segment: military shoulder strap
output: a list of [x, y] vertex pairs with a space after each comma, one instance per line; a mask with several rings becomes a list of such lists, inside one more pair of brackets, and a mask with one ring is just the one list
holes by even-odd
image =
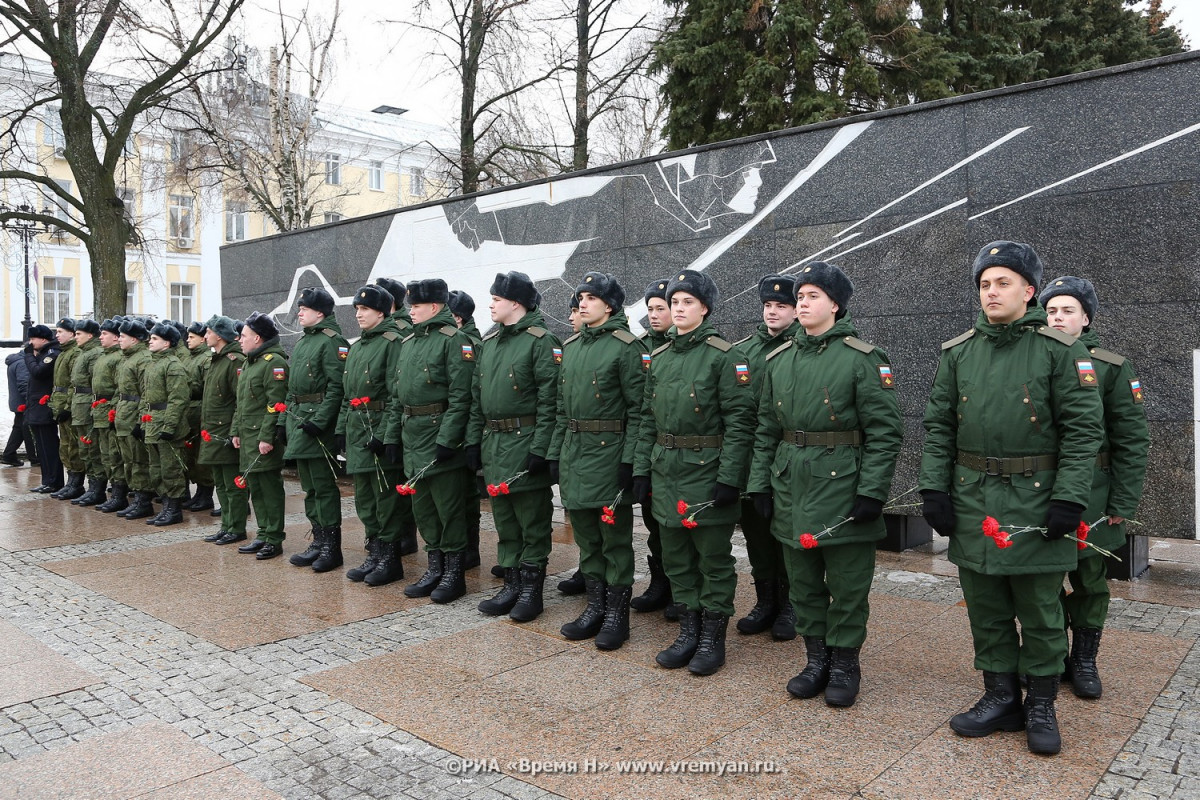
[[787, 341], [773, 350], [766, 356], [766, 360], [768, 361], [779, 354], [794, 346], [794, 339], [788, 339]]
[[569, 337], [563, 342], [564, 346], [576, 340], [580, 337], [580, 333], [576, 333]]
[[847, 336], [842, 340], [846, 345], [856, 350], [865, 354], [870, 354], [874, 352], [875, 346], [856, 337], [852, 336]]
[[459, 329], [453, 326], [446, 325], [439, 328], [439, 331], [443, 334], [449, 337], [453, 337], [457, 333], [459, 332]]
[[670, 340], [660, 346], [651, 353], [652, 356], [655, 356], [665, 351], [671, 347], [674, 342]]
[[236, 362], [242, 357], [242, 353], [229, 353], [226, 357], [230, 360]]
[[321, 329], [323, 334], [331, 338], [336, 338], [340, 335], [330, 327]]
[[734, 343], [735, 346], [739, 346], [748, 342], [753, 338], [755, 338], [753, 333]]
[[399, 334], [394, 331], [385, 331], [380, 335], [384, 338], [389, 341], [395, 341], [399, 338]]
[[1041, 326], [1037, 328], [1037, 332], [1042, 335], [1055, 340], [1065, 345], [1069, 346], [1074, 344], [1076, 340], [1075, 338], [1054, 328], [1047, 326]]
[[531, 326], [525, 330], [527, 333], [539, 339], [546, 335], [547, 331], [543, 328], [536, 326]]
[[612, 331], [612, 335], [624, 344], [631, 344], [637, 341], [637, 337], [627, 330], [617, 328]]
[[[408, 335], [400, 339], [401, 343], [405, 343], [415, 338], [416, 334], [417, 333], [413, 332]], [[384, 335], [385, 336], [389, 335], [386, 332]]]
[[482, 337], [482, 341], [487, 341], [498, 336], [502, 329], [501, 328], [497, 328]]
[[1127, 361], [1125, 357], [1102, 348], [1091, 348], [1090, 353], [1098, 360], [1117, 366], [1123, 365]]
[[975, 335], [976, 331], [975, 327], [960, 335], [942, 343], [941, 348], [943, 351], [954, 347], [968, 340]]
[[722, 352], [728, 352], [734, 347], [729, 342], [716, 335], [706, 338], [705, 343]]

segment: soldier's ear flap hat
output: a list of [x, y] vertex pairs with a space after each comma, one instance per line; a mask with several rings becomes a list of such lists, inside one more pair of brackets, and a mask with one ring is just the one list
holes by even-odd
[[1084, 328], [1090, 328], [1090, 323], [1094, 323], [1098, 309], [1098, 298], [1094, 286], [1088, 279], [1072, 276], [1063, 276], [1050, 281], [1038, 297], [1039, 302], [1044, 308], [1050, 299], [1063, 295], [1071, 296], [1078, 300], [1089, 319], [1089, 325]]
[[643, 298], [646, 303], [651, 299], [657, 298], [666, 301], [666, 290], [669, 280], [664, 278], [651, 282], [646, 288]]
[[153, 326], [150, 332], [151, 335], [157, 336], [167, 341], [170, 347], [175, 347], [180, 340], [180, 335], [178, 330], [173, 324], [168, 321], [163, 321]]
[[92, 319], [86, 319], [78, 322], [75, 329], [76, 333], [82, 331], [90, 334], [94, 336], [98, 335], [100, 331], [100, 324], [96, 321]]
[[334, 306], [333, 297], [324, 289], [315, 286], [301, 290], [296, 303], [300, 307], [305, 307], [322, 314], [327, 317], [333, 314]]
[[973, 263], [972, 272], [974, 281], [978, 287], [982, 273], [990, 267], [1005, 267], [1021, 275], [1036, 289], [1041, 285], [1044, 269], [1042, 261], [1031, 245], [1023, 243], [1000, 240], [989, 243], [980, 250]]
[[238, 334], [236, 328], [236, 324], [234, 320], [226, 316], [218, 315], [214, 315], [205, 326], [225, 342], [232, 342], [237, 339]]
[[674, 293], [678, 291], [683, 291], [693, 295], [703, 303], [708, 309], [708, 314], [714, 312], [719, 298], [719, 291], [715, 283], [706, 273], [694, 270], [686, 269], [673, 276], [665, 289], [665, 299], [669, 304]]
[[30, 327], [29, 332], [29, 336], [32, 338], [38, 338], [48, 340], [54, 339], [54, 335], [51, 329], [47, 326], [43, 324], [38, 324]]
[[187, 327], [187, 333], [198, 336], [203, 336], [206, 330], [206, 326], [205, 323], [199, 321], [195, 321]]
[[528, 274], [516, 271], [506, 273], [498, 273], [489, 291], [491, 295], [500, 297], [517, 303], [530, 310], [534, 309], [540, 306], [542, 298]]
[[579, 310], [579, 298], [578, 293], [573, 292], [570, 297], [569, 302], [569, 310]]
[[378, 285], [366, 285], [356, 290], [353, 302], [353, 306], [361, 306], [375, 310], [387, 315], [391, 313], [394, 301], [393, 296], [385, 289]]
[[454, 290], [449, 292], [447, 304], [452, 314], [464, 320], [473, 316], [476, 308], [475, 302], [471, 296], [465, 292], [460, 290]]
[[773, 301], [796, 306], [796, 281], [794, 277], [775, 274], [766, 276], [759, 283], [759, 292], [760, 302], [765, 303]]
[[134, 319], [126, 319], [120, 324], [119, 333], [136, 338], [142, 341], [149, 339], [149, 333], [145, 326], [139, 321]]
[[614, 313], [622, 309], [624, 305], [625, 295], [624, 290], [613, 275], [596, 271], [590, 271], [585, 274], [576, 289], [576, 295], [582, 292], [587, 292], [611, 307]]
[[180, 322], [176, 321], [166, 320], [166, 323], [171, 325], [178, 331], [181, 340], [185, 338], [187, 334], [187, 327]]
[[431, 303], [448, 304], [449, 296], [448, 286], [444, 280], [435, 278], [415, 281], [410, 282], [407, 287], [408, 300], [410, 304]]
[[115, 334], [119, 334], [120, 330], [120, 321], [114, 318], [104, 320], [99, 326], [100, 331], [106, 331]]
[[[403, 306], [407, 291], [403, 283], [399, 281], [389, 278], [377, 278], [376, 285], [382, 288], [391, 295], [394, 306], [398, 309]], [[386, 311], [383, 313], [390, 313]]]
[[76, 329], [76, 323], [74, 319], [65, 316], [56, 323], [56, 327], [73, 333]]
[[838, 266], [818, 261], [805, 266], [795, 277], [796, 297], [804, 285], [814, 285], [827, 294], [839, 307], [834, 319], [841, 320], [848, 311], [848, 305], [854, 290], [853, 282]]
[[274, 338], [278, 337], [278, 329], [271, 317], [260, 312], [254, 312], [247, 319], [245, 323], [250, 329], [265, 341]]

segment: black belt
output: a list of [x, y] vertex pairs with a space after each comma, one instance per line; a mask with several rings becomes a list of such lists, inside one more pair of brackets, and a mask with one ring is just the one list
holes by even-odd
[[303, 395], [297, 395], [295, 398], [295, 402], [302, 403], [314, 403], [321, 402], [324, 398], [324, 392], [318, 392], [320, 393], [315, 393]]
[[667, 449], [687, 449], [718, 448], [722, 446], [724, 436], [718, 435], [685, 435], [663, 434], [659, 433], [656, 438], [657, 444]]
[[73, 388], [75, 394], [92, 394], [92, 387], [88, 386], [77, 386]]
[[408, 416], [423, 416], [439, 414], [443, 412], [447, 409], [447, 404], [443, 402], [437, 402], [428, 404], [415, 406], [403, 405], [403, 413]]
[[1002, 458], [998, 457], [986, 457], [964, 452], [959, 450], [955, 461], [960, 465], [986, 474], [990, 476], [1002, 476], [1014, 474], [1022, 474], [1029, 476], [1038, 471], [1055, 469], [1057, 465], [1057, 456], [1052, 454], [1031, 456]]
[[614, 432], [618, 433], [624, 431], [624, 420], [600, 419], [569, 419], [567, 423], [567, 430], [573, 432]]
[[122, 401], [131, 402], [139, 402], [141, 398], [140, 395], [129, 395], [123, 394], [119, 396]]
[[147, 406], [151, 410], [165, 410], [168, 405], [165, 401], [160, 403], [151, 403]]
[[813, 446], [832, 447], [841, 445], [852, 446], [860, 446], [862, 442], [862, 435], [860, 430], [844, 431], [810, 432], [795, 430], [787, 430], [782, 433], [782, 440], [797, 447]]
[[1111, 454], [1108, 452], [1101, 452], [1097, 454], [1096, 465], [1101, 468], [1107, 468], [1111, 466]]
[[532, 426], [536, 423], [536, 416], [532, 415], [525, 415], [517, 417], [496, 419], [489, 419], [485, 422], [489, 430], [499, 432], [511, 432], [518, 431], [522, 428]]
[[63, 386], [53, 386], [52, 392], [66, 392], [71, 387]]

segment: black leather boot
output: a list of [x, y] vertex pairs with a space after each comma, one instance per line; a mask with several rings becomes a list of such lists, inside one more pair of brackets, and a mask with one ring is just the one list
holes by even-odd
[[430, 550], [427, 554], [428, 562], [427, 569], [417, 581], [404, 589], [405, 596], [411, 598], [428, 597], [440, 583], [445, 567], [445, 560], [443, 552], [439, 550]]
[[1056, 717], [1055, 704], [1059, 683], [1059, 675], [1051, 676], [1027, 676], [1028, 690], [1024, 705], [1024, 716], [1028, 750], [1034, 754], [1049, 755], [1059, 754], [1061, 747], [1061, 737]]
[[52, 498], [66, 500], [73, 500], [81, 496], [85, 493], [84, 484], [85, 474], [82, 472], [70, 472], [69, 470], [67, 483], [58, 491], [51, 494]]
[[761, 633], [772, 626], [779, 612], [778, 593], [778, 582], [774, 580], [763, 580], [754, 582], [756, 597], [756, 603], [747, 615], [737, 621], [736, 626], [739, 633], [747, 635], [753, 635]]
[[581, 571], [577, 569], [573, 575], [569, 578], [561, 581], [557, 584], [557, 588], [562, 594], [570, 596], [582, 594], [586, 591], [585, 579]]
[[415, 523], [407, 523], [402, 526], [401, 533], [398, 542], [400, 555], [409, 555], [414, 554], [418, 551], [419, 547], [417, 536], [417, 529]]
[[705, 609], [703, 613], [699, 641], [694, 655], [688, 664], [689, 673], [705, 676], [716, 673], [725, 664], [725, 642], [729, 615]]
[[224, 528], [220, 528], [213, 533], [203, 537], [202, 541], [210, 543], [214, 543], [224, 537], [228, 532]]
[[474, 522], [470, 524], [467, 533], [467, 547], [464, 554], [464, 569], [470, 569], [480, 566], [479, 540], [480, 534], [478, 522]]
[[797, 698], [806, 699], [812, 698], [824, 691], [829, 680], [830, 668], [830, 654], [822, 637], [804, 636], [806, 650], [807, 662], [803, 670], [788, 682], [787, 691]]
[[519, 593], [518, 600], [509, 613], [510, 618], [518, 622], [527, 622], [536, 619], [543, 611], [543, 595], [545, 575], [545, 567], [523, 561], [519, 568]]
[[972, 737], [983, 737], [997, 731], [1017, 731], [1025, 727], [1018, 674], [1012, 673], [999, 673], [984, 671], [985, 693], [970, 710], [953, 716], [948, 724], [959, 736]]
[[509, 613], [517, 601], [519, 595], [520, 587], [518, 576], [519, 570], [515, 567], [504, 568], [504, 585], [496, 595], [479, 603], [478, 610], [483, 613], [490, 616], [498, 616]]
[[381, 541], [378, 545], [379, 558], [374, 569], [364, 577], [364, 584], [371, 586], [382, 586], [400, 579], [404, 577], [403, 567], [396, 542], [387, 542]]
[[325, 535], [325, 530], [323, 527], [313, 524], [310, 531], [311, 542], [306, 549], [298, 553], [293, 554], [289, 559], [289, 563], [295, 566], [302, 567], [310, 566], [320, 555], [322, 542]]
[[829, 680], [825, 689], [825, 698], [827, 705], [837, 707], [849, 707], [853, 705], [859, 692], [861, 675], [859, 659], [859, 648], [831, 647]]
[[182, 522], [183, 518], [181, 506], [182, 502], [182, 498], [167, 498], [164, 504], [163, 510], [158, 517], [155, 518], [154, 525], [159, 527], [177, 524]]
[[695, 654], [699, 643], [700, 629], [700, 612], [688, 610], [685, 606], [678, 611], [680, 629], [676, 640], [667, 648], [659, 652], [656, 657], [656, 663], [667, 669], [676, 669], [687, 665]]
[[671, 588], [660, 559], [653, 556], [648, 556], [647, 561], [650, 574], [650, 583], [642, 594], [631, 600], [630, 605], [633, 610], [640, 612], [651, 612], [665, 608], [671, 601]]
[[1102, 633], [1101, 629], [1072, 628], [1072, 645], [1068, 663], [1068, 677], [1076, 696], [1087, 699], [1096, 699], [1102, 697], [1102, 685], [1097, 666], [1096, 660]]
[[606, 591], [604, 616], [602, 626], [595, 639], [595, 644], [598, 649], [608, 651], [620, 648], [623, 643], [629, 639], [629, 618], [632, 590], [632, 586], [608, 586]]
[[663, 609], [663, 616], [667, 621], [676, 622], [680, 620], [682, 614], [687, 608], [682, 604], [671, 602]]
[[161, 509], [153, 516], [145, 521], [145, 524], [153, 526], [158, 524], [160, 520], [165, 519], [169, 516], [169, 508], [167, 502], [167, 498], [163, 497], [158, 499], [161, 504]]
[[[323, 573], [344, 565], [344, 558], [341, 547], [342, 537], [340, 525], [325, 527], [319, 556], [311, 565], [314, 573]], [[396, 561], [400, 574], [396, 577], [403, 577], [403, 568], [397, 552]]]
[[108, 500], [97, 505], [95, 509], [104, 513], [108, 513], [118, 511], [122, 511], [128, 507], [128, 485], [121, 483], [113, 483], [110, 495]]
[[97, 505], [103, 502], [107, 499], [107, 481], [103, 478], [87, 478], [88, 490], [82, 495], [70, 502], [74, 505], [88, 507]]
[[578, 641], [595, 637], [599, 632], [604, 620], [606, 586], [600, 579], [584, 578], [587, 604], [582, 612], [576, 619], [561, 626], [560, 632], [567, 640]]
[[506, 568], [498, 564], [492, 566], [490, 571], [493, 577], [499, 578], [501, 579], [505, 578], [505, 572]]
[[778, 641], [793, 641], [796, 637], [797, 616], [789, 597], [789, 587], [786, 580], [781, 580], [777, 587], [779, 607], [779, 611], [771, 630], [772, 638]]
[[214, 506], [213, 497], [214, 486], [197, 485], [196, 492], [190, 502], [185, 505], [186, 509], [192, 511], [201, 511], [213, 509]]
[[449, 603], [465, 595], [466, 591], [463, 565], [465, 558], [465, 553], [461, 551], [452, 553], [446, 553], [444, 557], [444, 566], [442, 576], [436, 588], [431, 591], [429, 596], [432, 601], [439, 604]]
[[363, 563], [358, 567], [347, 570], [346, 576], [350, 581], [360, 582], [375, 569], [379, 556], [379, 545], [380, 541], [378, 537], [367, 538], [365, 543], [365, 547], [367, 555]]
[[152, 516], [156, 516], [154, 508], [152, 503], [153, 493], [149, 492], [140, 491], [135, 493], [134, 504], [124, 511], [117, 514], [129, 520], [143, 519]]

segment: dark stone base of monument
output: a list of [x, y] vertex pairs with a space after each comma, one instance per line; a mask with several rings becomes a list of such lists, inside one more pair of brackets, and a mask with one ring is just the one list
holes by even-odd
[[886, 530], [885, 538], [878, 543], [877, 549], [893, 552], [900, 552], [932, 541], [934, 531], [922, 517], [890, 514], [884, 514]]
[[1131, 580], [1141, 577], [1149, 569], [1148, 544], [1148, 537], [1144, 535], [1137, 535], [1127, 534], [1125, 544], [1113, 552], [1122, 560], [1106, 559], [1108, 579]]

